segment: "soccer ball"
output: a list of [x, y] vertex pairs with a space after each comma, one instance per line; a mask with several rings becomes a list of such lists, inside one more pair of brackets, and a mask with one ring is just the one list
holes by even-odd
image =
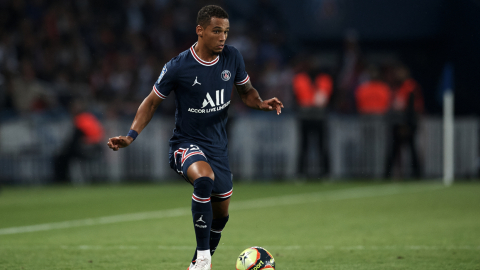
[[261, 247], [250, 247], [242, 252], [237, 259], [236, 266], [236, 270], [252, 270], [271, 269], [275, 269], [275, 262], [273, 256], [265, 249]]

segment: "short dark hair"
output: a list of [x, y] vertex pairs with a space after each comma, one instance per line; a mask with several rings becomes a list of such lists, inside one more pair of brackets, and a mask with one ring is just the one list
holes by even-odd
[[197, 16], [197, 25], [199, 25], [205, 28], [209, 25], [212, 17], [214, 17], [222, 19], [227, 19], [229, 18], [228, 14], [224, 9], [219, 6], [215, 5], [207, 5], [200, 9]]

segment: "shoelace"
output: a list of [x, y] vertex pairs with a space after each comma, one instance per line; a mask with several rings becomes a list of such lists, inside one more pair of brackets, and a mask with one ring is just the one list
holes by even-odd
[[205, 258], [197, 258], [196, 262], [194, 267], [196, 267], [193, 269], [197, 269], [198, 266], [198, 269], [201, 269], [209, 265], [209, 263], [207, 259]]

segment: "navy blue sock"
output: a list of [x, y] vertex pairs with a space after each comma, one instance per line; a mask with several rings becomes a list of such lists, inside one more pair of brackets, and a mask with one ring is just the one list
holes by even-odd
[[194, 186], [194, 191], [192, 197], [192, 214], [196, 238], [197, 244], [197, 250], [208, 250], [210, 247], [210, 233], [212, 222], [213, 215], [211, 203], [210, 198], [213, 187], [214, 182], [211, 178], [207, 177], [202, 177], [195, 180], [193, 184]]
[[220, 241], [221, 237], [221, 233], [223, 229], [224, 229], [227, 222], [228, 222], [229, 216], [226, 217], [218, 219], [214, 219], [212, 223], [210, 237], [210, 251], [211, 255], [213, 255]]
[[[211, 255], [213, 255], [220, 241], [221, 237], [221, 233], [225, 227], [227, 222], [228, 222], [229, 216], [226, 217], [218, 219], [213, 219], [211, 228], [210, 237], [210, 251]], [[193, 256], [192, 262], [196, 261], [197, 253], [195, 250], [194, 258]]]

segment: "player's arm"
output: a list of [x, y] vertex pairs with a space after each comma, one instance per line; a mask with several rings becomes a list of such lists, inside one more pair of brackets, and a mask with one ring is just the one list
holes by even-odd
[[[164, 99], [159, 98], [153, 89], [152, 91], [143, 101], [140, 105], [138, 109], [135, 117], [131, 126], [131, 130], [133, 130], [140, 134], [150, 121], [159, 105]], [[134, 139], [130, 136], [118, 136], [109, 139], [108, 143], [108, 147], [116, 151], [120, 148], [126, 147], [132, 143]]]
[[236, 89], [242, 100], [244, 104], [251, 108], [259, 110], [267, 111], [271, 111], [276, 110], [278, 116], [281, 112], [281, 108], [284, 107], [281, 101], [275, 97], [267, 100], [262, 100], [259, 95], [258, 91], [253, 87], [250, 80], [248, 80], [247, 83], [240, 85], [236, 85]]

